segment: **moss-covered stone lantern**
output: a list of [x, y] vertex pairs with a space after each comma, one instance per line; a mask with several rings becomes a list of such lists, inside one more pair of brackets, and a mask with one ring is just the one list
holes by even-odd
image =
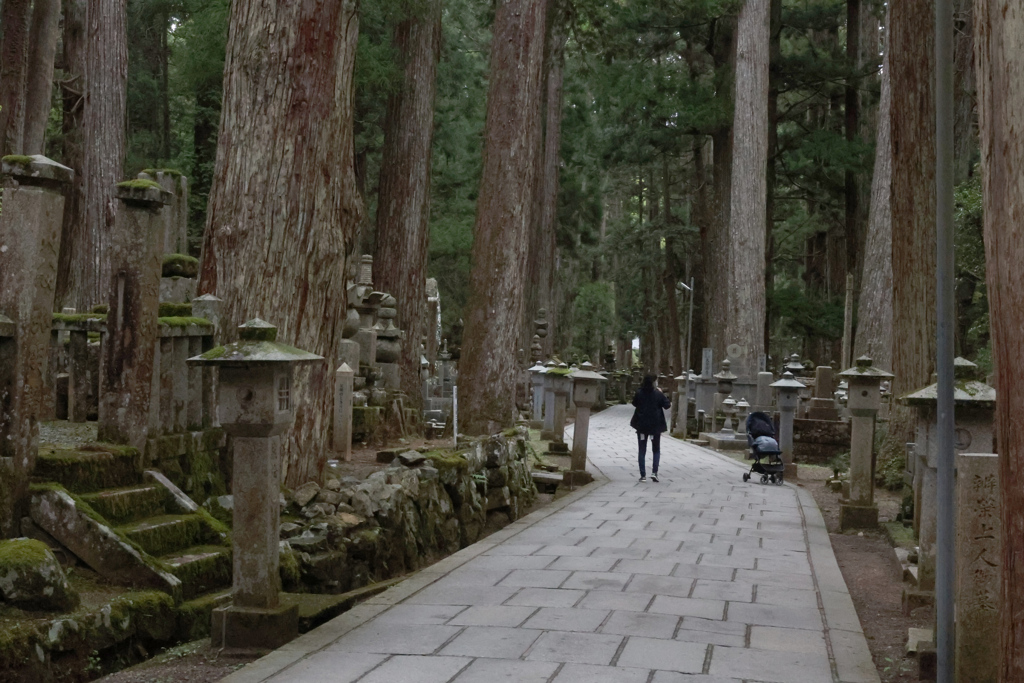
[[239, 340], [189, 359], [188, 363], [215, 366], [219, 369], [218, 408], [221, 425], [233, 439], [233, 577], [232, 604], [213, 611], [212, 639], [215, 647], [255, 649], [273, 649], [293, 639], [298, 633], [297, 605], [282, 607], [279, 598], [279, 514], [281, 454], [281, 436], [291, 428], [294, 418], [293, 371], [296, 365], [323, 361], [323, 357], [276, 342], [277, 327], [257, 318], [239, 326]]

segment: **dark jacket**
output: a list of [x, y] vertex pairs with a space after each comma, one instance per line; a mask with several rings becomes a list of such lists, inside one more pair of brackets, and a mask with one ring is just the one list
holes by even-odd
[[636, 407], [629, 426], [642, 434], [659, 434], [668, 430], [663, 410], [671, 407], [670, 401], [662, 392], [655, 388], [650, 391], [638, 390], [633, 398], [632, 405]]

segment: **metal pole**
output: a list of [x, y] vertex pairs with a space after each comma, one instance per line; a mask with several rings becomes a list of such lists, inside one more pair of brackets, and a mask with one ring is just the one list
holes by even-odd
[[936, 365], [938, 378], [937, 413], [937, 489], [936, 583], [935, 588], [936, 623], [937, 683], [954, 683], [954, 555], [955, 493], [954, 468], [954, 363], [953, 324], [954, 320], [953, 163], [953, 16], [951, 0], [935, 0], [935, 30], [936, 188], [936, 257], [937, 354]]

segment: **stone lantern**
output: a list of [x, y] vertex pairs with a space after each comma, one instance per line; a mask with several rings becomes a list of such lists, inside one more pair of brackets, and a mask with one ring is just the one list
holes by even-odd
[[576, 414], [571, 461], [571, 470], [576, 471], [586, 471], [587, 444], [591, 409], [599, 400], [601, 387], [606, 379], [593, 370], [593, 366], [588, 362], [584, 362], [578, 370], [573, 371], [571, 377], [573, 386], [572, 391], [573, 401], [576, 407]]
[[672, 436], [685, 436], [687, 421], [688, 395], [688, 373], [684, 373], [674, 378], [676, 389], [673, 404], [671, 430]]
[[281, 438], [293, 425], [295, 402], [292, 392], [292, 376], [295, 365], [323, 361], [322, 357], [276, 342], [277, 328], [258, 318], [239, 326], [239, 340], [187, 360], [191, 364], [216, 366], [219, 370], [218, 393], [218, 413], [223, 430], [233, 437], [233, 471], [232, 490], [234, 499], [232, 604], [213, 610], [212, 638], [215, 647], [258, 649], [274, 649], [296, 637], [298, 630], [297, 605], [280, 606], [279, 551]]
[[[564, 430], [566, 415], [566, 406], [571, 388], [570, 370], [565, 363], [559, 363], [555, 368], [546, 368], [545, 377], [550, 393], [551, 402], [547, 405], [551, 410], [551, 422], [550, 432], [542, 433], [542, 438], [562, 443], [564, 442]], [[548, 421], [545, 416], [545, 430], [548, 430]]]
[[731, 434], [734, 432], [734, 418], [736, 414], [737, 403], [733, 397], [730, 394], [722, 403], [722, 408], [725, 415], [725, 423], [720, 433]]
[[528, 370], [531, 378], [532, 394], [532, 428], [542, 428], [543, 410], [545, 376], [545, 366], [539, 361]]
[[[902, 397], [902, 401], [917, 410], [917, 417], [914, 455], [917, 460], [913, 468], [914, 508], [914, 523], [919, 542], [918, 591], [929, 592], [934, 590], [935, 572], [937, 458], [937, 383]], [[962, 358], [956, 358], [954, 362], [955, 450], [958, 455], [962, 453], [993, 453], [996, 398], [995, 389], [980, 381], [978, 366]], [[849, 401], [852, 406], [853, 395], [851, 390]]]
[[717, 385], [712, 408], [712, 431], [717, 433], [717, 415], [720, 407], [733, 390], [733, 383], [738, 377], [730, 371], [731, 363], [728, 359], [721, 361], [721, 371], [713, 376], [717, 381]]
[[849, 498], [840, 504], [840, 528], [844, 530], [855, 528], [871, 528], [877, 526], [878, 510], [873, 500], [873, 458], [875, 417], [881, 405], [880, 385], [883, 380], [894, 378], [892, 374], [873, 366], [870, 357], [863, 356], [855, 361], [857, 365], [839, 374], [848, 381], [848, 409], [851, 415], [850, 490]]
[[799, 354], [791, 354], [789, 361], [784, 367], [784, 371], [792, 373], [794, 377], [801, 377], [805, 370], [804, 366], [800, 360]]
[[736, 431], [741, 435], [746, 435], [746, 427], [745, 422], [750, 413], [750, 406], [745, 397], [741, 397], [740, 401], [736, 403], [737, 418], [737, 424]]
[[787, 371], [780, 380], [769, 385], [776, 390], [776, 402], [780, 413], [779, 438], [779, 444], [785, 466], [784, 478], [788, 479], [797, 477], [797, 470], [794, 460], [793, 429], [795, 416], [800, 404], [800, 398], [799, 393], [804, 387], [803, 383], [795, 379], [794, 375]]

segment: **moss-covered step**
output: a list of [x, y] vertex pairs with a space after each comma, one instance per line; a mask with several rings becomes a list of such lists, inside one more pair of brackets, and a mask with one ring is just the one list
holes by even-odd
[[108, 444], [93, 444], [77, 449], [67, 449], [50, 446], [41, 446], [33, 475], [36, 480], [55, 482], [74, 493], [86, 493], [106, 489], [127, 487], [141, 482], [142, 460], [139, 451], [131, 447]]
[[181, 551], [160, 557], [160, 561], [168, 567], [171, 572], [181, 580], [183, 597], [188, 600], [209, 592], [230, 587], [232, 580], [232, 558], [230, 549], [224, 546], [211, 545], [189, 547]]
[[110, 489], [92, 493], [81, 494], [80, 498], [87, 503], [110, 523], [117, 524], [125, 524], [154, 516], [166, 514], [171, 501], [167, 490], [163, 487], [151, 484], [141, 484], [122, 488]]
[[199, 514], [170, 514], [147, 518], [141, 521], [119, 527], [117, 531], [148, 554], [157, 557], [217, 539], [212, 538], [205, 517]]

